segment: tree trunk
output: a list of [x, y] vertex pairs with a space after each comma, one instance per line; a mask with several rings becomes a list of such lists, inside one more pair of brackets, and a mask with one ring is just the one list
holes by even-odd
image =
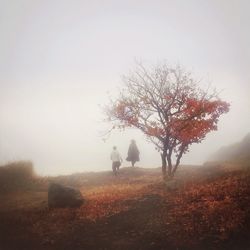
[[172, 175], [173, 177], [178, 167], [178, 165], [175, 165], [172, 172]]
[[164, 152], [161, 154], [162, 164], [162, 171], [163, 179], [165, 179], [167, 174], [167, 167], [166, 156], [166, 152]]
[[177, 160], [177, 161], [173, 169], [172, 174], [173, 175], [174, 175], [179, 165], [180, 161], [181, 160]]
[[171, 177], [172, 175], [172, 165], [171, 156], [169, 155], [167, 155], [168, 169], [168, 176]]
[[176, 163], [174, 167], [172, 173], [172, 177], [174, 175], [180, 163], [180, 160], [183, 154], [185, 147], [183, 147], [180, 152], [178, 156], [177, 157]]

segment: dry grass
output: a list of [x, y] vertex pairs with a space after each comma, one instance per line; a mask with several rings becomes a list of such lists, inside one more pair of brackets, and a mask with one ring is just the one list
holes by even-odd
[[[92, 246], [88, 240], [95, 239], [100, 241], [96, 246], [111, 249], [117, 249], [112, 245], [112, 241], [121, 240], [126, 242], [134, 237], [137, 241], [132, 249], [140, 249], [142, 243], [149, 244], [152, 240], [159, 243], [150, 249], [159, 249], [170, 244], [175, 249], [218, 249], [234, 235], [235, 245], [239, 242], [246, 244], [248, 240], [239, 240], [239, 236], [249, 231], [250, 197], [250, 173], [248, 169], [241, 169], [234, 165], [215, 165], [181, 169], [175, 178], [178, 186], [177, 190], [170, 191], [164, 187], [159, 169], [154, 170], [125, 168], [120, 170], [120, 176], [114, 177], [111, 172], [73, 175], [53, 178], [62, 184], [76, 184], [80, 189], [86, 201], [80, 208], [47, 209], [47, 190], [43, 192], [36, 190], [2, 195], [1, 200], [6, 201], [2, 215], [6, 225], [5, 228], [11, 227], [11, 223], [22, 225], [22, 231], [16, 233], [28, 232], [37, 236], [37, 241], [34, 246], [40, 242], [49, 246], [53, 249], [60, 249], [70, 242], [72, 249], [78, 244], [82, 246]], [[153, 194], [160, 196], [159, 200], [145, 200], [145, 198]], [[76, 240], [68, 242], [64, 237], [76, 237]], [[44, 178], [42, 182], [48, 182]], [[136, 228], [141, 228], [137, 232]]]
[[172, 240], [176, 246], [182, 247], [186, 245], [195, 247], [203, 242], [213, 245], [219, 242], [229, 240], [232, 235], [241, 231], [249, 218], [250, 208], [250, 172], [243, 169], [239, 170], [239, 167], [227, 168], [223, 165], [224, 172], [223, 176], [215, 176], [213, 180], [203, 181], [203, 183], [197, 182], [192, 182], [188, 183], [177, 192], [165, 194], [164, 198], [166, 202], [162, 207], [161, 219], [168, 227], [172, 228], [173, 235]]
[[130, 208], [129, 204], [125, 204], [127, 200], [135, 200], [147, 193], [148, 189], [148, 184], [144, 183], [131, 184], [129, 183], [121, 183], [119, 184], [107, 185], [93, 188], [84, 193], [85, 197], [87, 200], [87, 204], [79, 209], [78, 216], [82, 219], [88, 219], [92, 221], [95, 221], [102, 218], [108, 217], [121, 212], [129, 210]]

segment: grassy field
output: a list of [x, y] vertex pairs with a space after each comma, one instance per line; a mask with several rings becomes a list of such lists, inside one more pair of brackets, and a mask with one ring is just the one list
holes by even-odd
[[[122, 168], [118, 176], [113, 176], [110, 171], [97, 173], [87, 173], [65, 176], [41, 178], [33, 175], [26, 174], [25, 182], [15, 182], [15, 188], [8, 189], [9, 185], [6, 180], [5, 189], [1, 189], [0, 196], [0, 250], [19, 249], [118, 249], [249, 249], [250, 241], [250, 173], [249, 168], [244, 168], [237, 165], [211, 163], [199, 167], [181, 166], [175, 178], [165, 184], [162, 180], [160, 169]], [[47, 205], [47, 188], [51, 181], [79, 188], [85, 199], [85, 203], [79, 208], [49, 209]]]

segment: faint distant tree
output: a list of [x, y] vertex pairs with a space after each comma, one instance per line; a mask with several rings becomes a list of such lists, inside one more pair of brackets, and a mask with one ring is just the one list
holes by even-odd
[[198, 82], [193, 78], [191, 74], [178, 65], [178, 66], [171, 67], [164, 63], [150, 68], [146, 68], [140, 63], [136, 63], [135, 69], [128, 75], [123, 77], [124, 86], [121, 90], [117, 99], [111, 100], [109, 105], [105, 109], [105, 113], [109, 121], [113, 123], [112, 129], [117, 128], [123, 129], [127, 127], [134, 127], [139, 129], [146, 135], [147, 139], [153, 143], [158, 151], [161, 152], [162, 170], [163, 177], [173, 176], [179, 166], [182, 156], [187, 152], [190, 145], [194, 143], [200, 143], [210, 131], [217, 130], [217, 125], [220, 115], [229, 111], [229, 104], [219, 99], [217, 91], [203, 90], [198, 86]]

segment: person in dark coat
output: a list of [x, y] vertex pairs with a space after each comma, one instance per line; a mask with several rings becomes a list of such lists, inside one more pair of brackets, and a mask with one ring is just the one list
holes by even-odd
[[126, 160], [131, 162], [132, 166], [133, 168], [135, 163], [135, 162], [140, 160], [139, 157], [140, 152], [139, 151], [136, 144], [135, 140], [131, 140], [131, 142], [129, 146], [128, 152], [128, 156], [127, 156]]

